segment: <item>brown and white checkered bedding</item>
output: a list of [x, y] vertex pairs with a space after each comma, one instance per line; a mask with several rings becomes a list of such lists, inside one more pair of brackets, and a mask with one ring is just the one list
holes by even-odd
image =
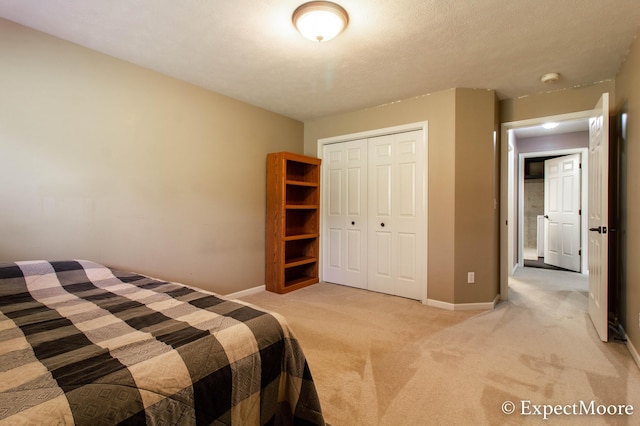
[[174, 283], [160, 281], [136, 274], [114, 270], [90, 261], [29, 261], [0, 265], [0, 424], [55, 424], [104, 425], [108, 424], [165, 425], [212, 424], [218, 425], [297, 424], [309, 425], [324, 424], [316, 391], [304, 355], [285, 321], [276, 314], [268, 314], [253, 307]]

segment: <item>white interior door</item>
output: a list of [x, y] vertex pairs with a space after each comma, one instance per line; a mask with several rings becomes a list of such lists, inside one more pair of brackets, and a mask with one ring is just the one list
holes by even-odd
[[589, 123], [589, 171], [588, 224], [589, 228], [588, 239], [589, 293], [589, 315], [601, 340], [608, 341], [608, 185], [609, 137], [609, 103], [608, 94], [604, 93], [596, 106]]
[[580, 213], [581, 205], [581, 188], [580, 153], [566, 156], [545, 160], [544, 194], [545, 230], [544, 241], [544, 262], [551, 265], [574, 271], [579, 272], [581, 263], [580, 249], [581, 245]]
[[420, 265], [425, 261], [421, 257], [425, 252], [422, 241], [425, 220], [423, 207], [424, 181], [424, 143], [421, 131], [415, 131], [371, 138], [368, 145], [369, 171], [369, 191], [368, 214], [369, 218], [368, 253], [368, 289], [415, 299], [421, 299], [424, 283]]
[[323, 244], [324, 260], [323, 281], [363, 288], [367, 288], [367, 259], [366, 255], [367, 239], [367, 217], [366, 213], [367, 179], [367, 139], [324, 145], [323, 151], [325, 208]]

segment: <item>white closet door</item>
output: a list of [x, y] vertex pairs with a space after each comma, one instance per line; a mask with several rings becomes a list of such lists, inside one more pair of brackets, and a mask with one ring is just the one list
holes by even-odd
[[325, 221], [323, 241], [323, 281], [347, 285], [360, 288], [367, 288], [367, 268], [366, 264], [367, 230], [366, 200], [367, 194], [367, 139], [325, 145], [323, 154], [325, 199]]
[[368, 211], [369, 223], [368, 266], [369, 264], [368, 286], [370, 290], [421, 300], [424, 284], [424, 277], [422, 265], [427, 260], [421, 258], [425, 252], [423, 236], [426, 228], [423, 205], [424, 201], [424, 144], [421, 131], [415, 131], [371, 138], [368, 143], [369, 193]]

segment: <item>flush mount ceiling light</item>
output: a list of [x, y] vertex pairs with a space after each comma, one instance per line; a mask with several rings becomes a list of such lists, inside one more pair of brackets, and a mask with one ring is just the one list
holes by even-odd
[[547, 122], [543, 124], [542, 123], [542, 127], [549, 130], [558, 127], [559, 123], [555, 122]]
[[321, 42], [330, 40], [339, 34], [346, 28], [349, 18], [347, 12], [340, 6], [334, 3], [325, 1], [313, 1], [300, 5], [294, 12], [292, 18], [294, 25], [303, 36], [309, 40]]
[[541, 76], [541, 82], [546, 84], [558, 82], [560, 78], [560, 74], [555, 72], [551, 72], [553, 73], [548, 73]]

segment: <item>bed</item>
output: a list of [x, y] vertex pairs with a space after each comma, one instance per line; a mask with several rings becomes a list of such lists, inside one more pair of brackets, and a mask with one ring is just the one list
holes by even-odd
[[248, 305], [189, 287], [107, 267], [91, 261], [30, 261], [0, 264], [0, 424], [67, 424], [90, 425], [123, 424], [187, 425], [192, 424], [240, 425], [285, 424], [324, 425], [316, 390], [303, 352], [283, 318]]

